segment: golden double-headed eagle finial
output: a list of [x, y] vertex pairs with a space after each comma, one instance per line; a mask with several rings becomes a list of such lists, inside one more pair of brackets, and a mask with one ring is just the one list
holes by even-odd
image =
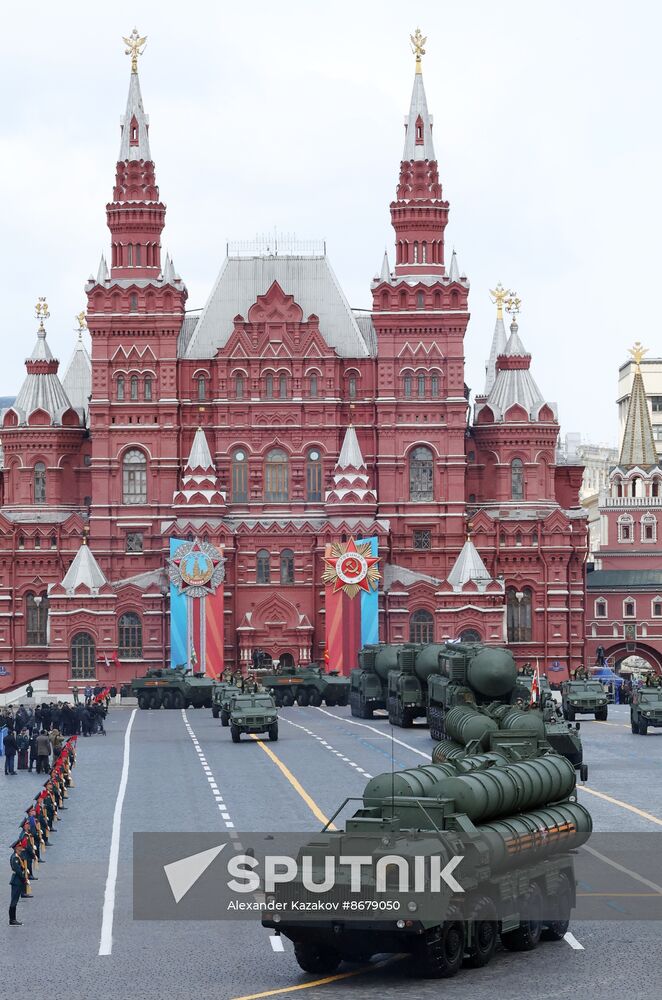
[[86, 316], [85, 311], [81, 311], [75, 318], [78, 324], [78, 330], [79, 336], [83, 330], [87, 328]]
[[516, 293], [511, 291], [508, 298], [506, 299], [505, 304], [506, 311], [515, 318], [519, 314], [521, 306], [521, 298], [516, 295]]
[[47, 302], [45, 297], [39, 297], [35, 307], [35, 316], [40, 320], [39, 327], [40, 332], [44, 330], [44, 320], [48, 319], [50, 315]]
[[126, 46], [125, 53], [131, 56], [131, 70], [134, 75], [138, 72], [138, 57], [142, 55], [147, 41], [147, 36], [140, 37], [135, 27], [128, 38], [123, 36], [123, 40]]
[[410, 35], [410, 39], [412, 47], [412, 51], [416, 57], [416, 72], [421, 73], [421, 58], [425, 53], [425, 49], [424, 47], [427, 41], [427, 36], [423, 38], [420, 28], [416, 28], [414, 35]]
[[513, 294], [509, 289], [504, 289], [500, 281], [496, 284], [496, 288], [490, 291], [491, 301], [497, 305], [497, 320], [503, 320], [503, 308], [504, 302]]
[[640, 341], [636, 341], [633, 347], [629, 349], [629, 353], [634, 361], [638, 370], [639, 368], [644, 356], [648, 352], [648, 348], [643, 347]]

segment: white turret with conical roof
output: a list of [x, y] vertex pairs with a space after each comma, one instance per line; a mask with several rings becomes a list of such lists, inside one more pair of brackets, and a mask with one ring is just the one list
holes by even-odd
[[187, 506], [216, 507], [225, 505], [225, 493], [220, 490], [215, 466], [204, 429], [200, 425], [195, 433], [182, 479], [182, 485], [180, 490], [175, 492], [172, 502], [177, 506]]
[[135, 28], [132, 33], [125, 41], [129, 47], [126, 52], [132, 56], [132, 69], [125, 113], [120, 122], [121, 126], [121, 141], [118, 161], [136, 160], [151, 161], [151, 156], [149, 142], [149, 117], [144, 111], [137, 65], [137, 56], [142, 54], [140, 50], [144, 45], [146, 38], [140, 39]]
[[346, 430], [338, 460], [334, 471], [332, 488], [326, 493], [325, 502], [327, 506], [361, 508], [365, 505], [374, 510], [376, 506], [376, 492], [369, 487], [369, 476], [354, 426], [350, 424]]
[[638, 340], [630, 351], [635, 364], [635, 371], [630, 396], [619, 462], [619, 468], [637, 467], [644, 470], [658, 465], [657, 449], [640, 364], [646, 350]]
[[67, 593], [73, 594], [79, 586], [83, 585], [89, 589], [93, 594], [98, 592], [108, 581], [84, 538], [80, 547], [62, 581], [61, 585]]
[[493, 581], [470, 536], [465, 542], [452, 569], [448, 575], [447, 581], [458, 592], [468, 581], [474, 581], [478, 586], [479, 590], [484, 590], [488, 584]]

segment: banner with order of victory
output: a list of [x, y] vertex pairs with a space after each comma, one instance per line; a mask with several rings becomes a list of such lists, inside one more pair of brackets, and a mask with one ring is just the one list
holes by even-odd
[[219, 677], [224, 667], [224, 593], [225, 561], [222, 550], [207, 542], [171, 538], [168, 570], [170, 581], [170, 621], [171, 667], [185, 665], [194, 672], [203, 672], [214, 678]]

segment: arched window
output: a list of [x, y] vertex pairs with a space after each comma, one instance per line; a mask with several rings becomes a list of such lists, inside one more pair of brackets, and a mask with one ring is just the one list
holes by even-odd
[[128, 243], [127, 248], [127, 266], [133, 266], [133, 245]]
[[308, 451], [306, 463], [306, 500], [312, 502], [318, 502], [322, 500], [322, 460], [321, 455], [318, 449], [312, 449]]
[[73, 637], [71, 648], [71, 679], [94, 679], [96, 671], [96, 649], [93, 637], [88, 632], [80, 632]]
[[132, 375], [130, 381], [130, 399], [133, 401], [138, 400], [138, 375]]
[[657, 538], [657, 521], [654, 514], [649, 513], [644, 515], [641, 519], [641, 542], [656, 542]]
[[636, 616], [636, 604], [634, 600], [628, 597], [623, 603], [623, 616], [628, 618], [632, 618]]
[[481, 641], [481, 637], [479, 633], [476, 629], [469, 628], [464, 630], [460, 634], [460, 641], [466, 643], [476, 643]]
[[509, 587], [506, 591], [507, 617], [507, 636], [508, 642], [530, 642], [532, 638], [532, 589], [524, 587], [520, 592], [513, 587]]
[[350, 399], [355, 399], [357, 396], [357, 376], [354, 374], [350, 374], [348, 380], [348, 395]]
[[44, 590], [39, 596], [29, 591], [25, 597], [26, 609], [26, 644], [30, 646], [47, 646], [48, 598]]
[[629, 543], [634, 541], [634, 522], [632, 516], [628, 514], [619, 515], [617, 526], [618, 526], [618, 541]]
[[286, 502], [289, 497], [288, 468], [288, 457], [282, 449], [273, 449], [267, 454], [265, 466], [265, 501], [270, 502]]
[[138, 298], [137, 293], [130, 293], [130, 312], [137, 312], [138, 308]]
[[515, 500], [524, 500], [524, 473], [522, 460], [516, 457], [511, 464], [511, 497]]
[[147, 401], [151, 401], [153, 397], [152, 396], [152, 380], [149, 376], [144, 379], [144, 399]]
[[118, 376], [117, 381], [117, 400], [122, 401], [125, 399], [125, 380], [123, 376]]
[[416, 297], [416, 306], [418, 310], [424, 308], [425, 303], [424, 298], [424, 294], [422, 291], [418, 291]]
[[437, 374], [432, 374], [430, 382], [430, 395], [434, 398], [439, 396], [439, 378]]
[[243, 374], [237, 374], [235, 377], [235, 399], [244, 399], [244, 378]]
[[407, 399], [411, 398], [412, 394], [412, 375], [405, 375], [403, 379], [403, 383], [404, 397]]
[[433, 455], [431, 450], [424, 446], [420, 446], [411, 451], [409, 462], [409, 498], [413, 501], [428, 501], [433, 499]]
[[205, 401], [207, 394], [207, 382], [205, 376], [198, 376], [196, 380], [197, 384], [197, 397], [198, 401]]
[[42, 462], [37, 462], [34, 467], [34, 487], [33, 494], [35, 503], [46, 503], [46, 465]]
[[428, 610], [420, 609], [411, 613], [409, 627], [409, 642], [428, 644], [434, 642], [434, 625], [433, 616]]
[[657, 498], [659, 495], [659, 479], [655, 478], [652, 482], [651, 487], [651, 496]]
[[266, 584], [270, 583], [270, 556], [268, 551], [264, 549], [257, 551], [256, 560], [256, 580], [258, 584]]
[[123, 457], [123, 503], [128, 504], [138, 504], [147, 502], [147, 462], [144, 453], [137, 449], [130, 449]]
[[318, 378], [317, 374], [311, 374], [309, 380], [309, 396], [312, 398], [318, 398]]
[[294, 552], [290, 549], [286, 549], [281, 552], [280, 559], [280, 581], [281, 585], [285, 585], [294, 584]]
[[425, 375], [420, 373], [417, 377], [417, 394], [418, 398], [425, 398]]
[[600, 598], [595, 601], [594, 609], [596, 618], [598, 617], [607, 618], [607, 603], [605, 599]]
[[246, 502], [248, 499], [248, 465], [246, 452], [242, 449], [238, 449], [233, 453], [231, 465], [232, 475], [232, 501], [236, 503], [239, 502]]
[[265, 377], [265, 394], [267, 399], [273, 398], [274, 390], [274, 377], [272, 373], [268, 373]]
[[142, 658], [143, 654], [142, 624], [140, 616], [134, 612], [127, 612], [120, 617], [118, 623], [118, 658], [137, 659]]
[[418, 256], [419, 246], [418, 241], [414, 241], [413, 248], [413, 261], [414, 263], [418, 263]]
[[279, 376], [279, 398], [283, 399], [287, 398], [287, 377], [284, 373]]

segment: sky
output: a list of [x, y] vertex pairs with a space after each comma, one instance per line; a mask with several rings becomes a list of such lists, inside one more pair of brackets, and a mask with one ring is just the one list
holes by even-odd
[[408, 37], [418, 25], [427, 37], [424, 77], [444, 195], [451, 203], [445, 245], [456, 248], [461, 268], [469, 277], [471, 319], [465, 343], [467, 384], [480, 392], [496, 315], [488, 293], [498, 280], [522, 297], [519, 335], [533, 356], [532, 370], [545, 398], [558, 403], [563, 433], [574, 430], [595, 443], [617, 441], [617, 370], [636, 338], [661, 357], [658, 284], [662, 225], [660, 112], [662, 7], [650, 0], [628, 5], [607, 0], [560, 0], [544, 4], [521, 0], [480, 0], [392, 3], [302, 0], [176, 3], [169, 0], [94, 5], [73, 0], [61, 5], [37, 1], [3, 8], [0, 141], [0, 284], [4, 323], [0, 396], [18, 392], [35, 338], [34, 302], [44, 294], [49, 304], [48, 340], [64, 369], [75, 343], [75, 315], [86, 305], [82, 286], [110, 245], [104, 208], [111, 195], [130, 68], [121, 38], [135, 26], [149, 38], [139, 72], [160, 192], [169, 209], [163, 240], [189, 290], [189, 308], [204, 305], [230, 242], [277, 229], [301, 239], [326, 240], [328, 256], [352, 307], [370, 307], [370, 282], [393, 243], [388, 206], [395, 192], [414, 69]]

